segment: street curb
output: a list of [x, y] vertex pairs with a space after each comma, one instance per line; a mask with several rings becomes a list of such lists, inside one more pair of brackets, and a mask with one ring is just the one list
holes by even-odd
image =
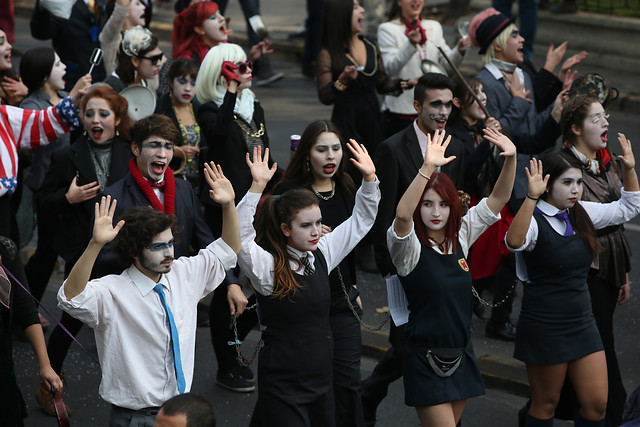
[[[498, 389], [513, 394], [525, 397], [529, 397], [529, 385], [525, 365], [521, 362], [514, 359], [507, 359], [502, 357], [491, 355], [484, 355], [477, 358], [478, 364], [486, 386], [490, 388]], [[376, 359], [380, 359], [389, 348], [388, 333], [361, 328], [362, 342], [362, 355]]]

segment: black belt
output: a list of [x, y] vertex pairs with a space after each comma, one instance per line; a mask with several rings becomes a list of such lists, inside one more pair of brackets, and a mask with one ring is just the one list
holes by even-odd
[[112, 405], [112, 408], [119, 411], [133, 414], [137, 414], [147, 416], [153, 416], [157, 415], [160, 409], [160, 407], [149, 407], [136, 410], [120, 407], [116, 405]]

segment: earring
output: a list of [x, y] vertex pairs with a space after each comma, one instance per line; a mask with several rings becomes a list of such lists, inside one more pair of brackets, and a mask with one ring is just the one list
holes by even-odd
[[120, 134], [118, 130], [116, 128], [115, 135], [115, 136], [119, 136]]
[[310, 164], [309, 160], [306, 160], [306, 171], [309, 172], [310, 172]]
[[86, 129], [83, 131], [83, 135], [86, 136], [88, 135], [88, 133]]

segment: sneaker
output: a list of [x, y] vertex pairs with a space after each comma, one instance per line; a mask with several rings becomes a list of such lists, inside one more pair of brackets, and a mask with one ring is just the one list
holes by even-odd
[[265, 86], [271, 84], [284, 78], [285, 74], [282, 72], [275, 72], [269, 69], [269, 71], [257, 74], [253, 76], [253, 80], [252, 84], [257, 87]]
[[248, 381], [252, 383], [255, 383], [255, 379], [254, 374], [250, 367], [248, 366], [244, 366], [239, 363], [236, 369], [235, 370], [238, 375]]
[[[56, 416], [55, 403], [52, 395], [47, 384], [42, 380], [36, 394], [36, 400], [38, 401], [45, 413], [51, 416]], [[65, 408], [68, 416], [71, 416], [71, 410], [65, 402]], [[62, 374], [60, 377], [63, 381], [64, 385], [66, 383]], [[60, 397], [62, 396], [62, 392], [60, 392]]]
[[242, 377], [237, 371], [229, 371], [229, 372], [218, 374], [216, 378], [216, 384], [231, 391], [243, 393], [248, 392], [253, 392], [255, 389], [255, 383]]

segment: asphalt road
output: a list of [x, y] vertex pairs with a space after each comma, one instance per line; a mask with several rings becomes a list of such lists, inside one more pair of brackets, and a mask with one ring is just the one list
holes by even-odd
[[[254, 89], [266, 112], [266, 123], [270, 138], [273, 156], [283, 168], [289, 160], [289, 134], [300, 133], [311, 120], [330, 117], [331, 107], [320, 104], [315, 91], [315, 83], [302, 77], [294, 57], [274, 57], [274, 68], [286, 72], [286, 78], [270, 87]], [[224, 390], [215, 385], [216, 364], [209, 338], [209, 331], [202, 327], [198, 333], [195, 379], [192, 391], [202, 395], [213, 404], [220, 426], [247, 426], [255, 400], [256, 393], [238, 394]], [[98, 397], [99, 373], [98, 367], [74, 345], [64, 366], [68, 383], [64, 393], [73, 413], [71, 420], [76, 426], [95, 426], [106, 425], [109, 406]], [[623, 378], [629, 392], [640, 383], [640, 366], [636, 359], [640, 352], [640, 342], [637, 332], [640, 328], [640, 292], [634, 290], [640, 282], [639, 269], [635, 268], [630, 275], [632, 286], [632, 300], [617, 310], [615, 322], [617, 345]], [[487, 395], [469, 401], [463, 416], [463, 426], [516, 426], [516, 412], [524, 404], [525, 398], [487, 388]], [[56, 421], [40, 410], [33, 397], [39, 381], [36, 361], [27, 344], [16, 341], [15, 348], [16, 372], [26, 401], [29, 407], [30, 416], [26, 421], [27, 426], [54, 426]], [[419, 425], [414, 410], [405, 406], [402, 382], [398, 380], [390, 389], [390, 394], [379, 409], [379, 426], [406, 426]], [[360, 286], [365, 306], [365, 321], [378, 324], [384, 315], [376, 313], [375, 308], [386, 306], [386, 295], [382, 281], [377, 275], [360, 274]], [[511, 358], [513, 345], [484, 337], [484, 321], [474, 318], [474, 346], [479, 357], [488, 354]], [[640, 153], [640, 133], [637, 117], [612, 108], [610, 122], [610, 136], [621, 130], [631, 139], [636, 153]], [[34, 41], [28, 34], [28, 20], [20, 17], [17, 21], [18, 41], [15, 46], [24, 51], [32, 47], [50, 43]], [[640, 220], [636, 219], [629, 224], [627, 234], [634, 254], [640, 253]], [[53, 277], [45, 295], [46, 306], [55, 308], [55, 293], [61, 282], [61, 274]], [[96, 351], [91, 331], [85, 328], [78, 337], [91, 351]], [[370, 373], [377, 361], [363, 356], [362, 363], [363, 378]], [[246, 344], [245, 354], [250, 354], [258, 335], [254, 331]], [[519, 300], [515, 300], [514, 319], [518, 314]], [[166, 42], [160, 45], [168, 53], [169, 49]], [[631, 262], [637, 265], [637, 255]], [[237, 3], [231, 2], [230, 9]]]

